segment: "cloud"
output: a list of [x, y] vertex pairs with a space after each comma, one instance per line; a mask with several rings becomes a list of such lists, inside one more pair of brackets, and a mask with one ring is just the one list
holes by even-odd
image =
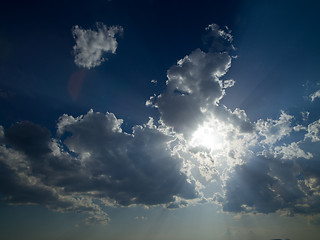
[[[237, 165], [234, 169], [234, 173], [231, 178], [227, 181], [225, 198], [222, 202], [224, 211], [233, 212], [246, 212], [271, 213], [279, 210], [286, 211], [288, 215], [299, 214], [312, 214], [319, 213], [320, 200], [319, 197], [319, 171], [318, 164], [313, 160], [307, 165], [301, 164], [300, 160], [296, 163], [292, 162], [284, 162], [277, 159], [273, 159], [260, 156], [255, 160], [242, 165]], [[312, 167], [316, 167], [314, 171], [310, 172]]]
[[216, 24], [210, 24], [206, 29], [208, 33], [205, 36], [204, 40], [205, 44], [211, 45], [210, 46], [210, 51], [213, 52], [221, 52], [235, 50], [235, 48], [232, 43], [233, 41], [233, 37], [228, 27], [221, 28]]
[[[123, 133], [120, 127], [122, 120], [118, 120], [112, 113], [103, 114], [91, 112], [70, 124], [66, 125], [65, 122], [73, 122], [68, 120], [69, 116], [64, 116], [60, 120], [63, 124], [63, 132], [69, 132], [73, 134], [64, 141], [66, 145], [70, 150], [83, 157], [83, 161], [90, 161], [86, 164], [88, 173], [96, 182], [90, 187], [100, 192], [100, 196], [105, 196], [115, 200], [121, 205], [140, 204], [152, 205], [168, 203], [174, 200], [173, 196], [178, 196], [189, 199], [197, 196], [196, 192], [192, 184], [187, 182], [187, 178], [181, 171], [181, 160], [178, 156], [173, 154], [168, 145], [170, 141], [174, 141], [173, 137], [165, 133], [159, 128], [153, 125], [151, 122], [147, 125], [134, 127], [132, 134]], [[58, 129], [61, 129], [60, 124], [58, 124]], [[69, 190], [73, 190], [72, 185]]]
[[308, 125], [307, 134], [306, 133], [305, 137], [311, 139], [312, 142], [316, 142], [320, 141], [320, 118], [319, 120], [312, 123]]
[[[252, 155], [242, 156], [245, 160], [230, 169], [229, 178], [225, 180], [224, 192], [219, 200], [222, 206], [224, 211], [238, 213], [270, 213], [281, 211], [291, 216], [298, 214], [309, 215], [319, 214], [320, 210], [320, 167], [318, 159], [319, 157], [319, 141], [316, 137], [317, 135], [318, 121], [309, 124], [308, 131], [304, 136], [298, 135], [294, 137], [300, 136], [300, 140], [296, 142], [284, 143], [276, 142], [290, 133], [292, 128], [289, 124], [292, 118], [283, 112], [278, 120], [267, 119], [268, 124], [263, 124], [263, 132], [258, 124], [258, 133], [265, 137], [270, 138], [268, 133], [273, 132], [275, 136], [271, 135], [271, 140], [268, 141], [268, 146], [261, 142], [262, 152], [255, 150]], [[273, 127], [277, 130], [272, 131]]]
[[217, 77], [224, 75], [229, 67], [231, 62], [230, 56], [226, 53], [206, 53], [198, 49], [179, 61], [177, 64], [169, 69], [167, 74], [168, 78], [167, 83], [167, 87], [164, 93], [158, 96], [156, 104], [160, 112], [163, 121], [170, 126], [173, 126], [176, 131], [184, 133], [195, 129], [197, 125], [203, 121], [205, 117], [204, 110], [208, 108], [208, 105], [212, 105], [219, 101], [224, 94], [224, 91], [222, 87], [222, 82]]
[[135, 126], [131, 135], [121, 130], [122, 119], [117, 119], [113, 113], [96, 113], [91, 110], [86, 115], [75, 118], [67, 115], [60, 116], [57, 126], [59, 138], [51, 138], [49, 130], [30, 122], [18, 122], [5, 131], [3, 135], [5, 144], [1, 145], [0, 150], [1, 180], [0, 192], [8, 203], [21, 204], [42, 204], [53, 210], [64, 212], [71, 211], [83, 212], [89, 214], [87, 223], [108, 221], [108, 215], [100, 209], [103, 204], [128, 206], [135, 204], [150, 206], [162, 205], [166, 206], [175, 202], [176, 198], [183, 199], [194, 199], [199, 197], [194, 184], [182, 171], [183, 159], [173, 152], [170, 143], [176, 140], [174, 136], [170, 135], [165, 128], [155, 126], [151, 119], [148, 124]]
[[19, 122], [12, 125], [5, 133], [5, 138], [8, 144], [14, 147], [15, 149], [20, 150], [30, 157], [40, 157], [45, 154], [51, 151], [48, 145], [50, 138], [50, 131], [37, 125], [31, 122], [25, 121], [23, 122]]
[[[252, 122], [244, 110], [237, 108], [232, 110], [220, 103], [226, 93], [227, 89], [234, 86], [236, 81], [224, 78], [230, 67], [233, 57], [231, 53], [234, 49], [231, 32], [226, 28], [222, 29], [216, 23], [207, 27], [208, 35], [205, 39], [209, 51], [196, 49], [181, 59], [167, 71], [166, 87], [162, 93], [152, 95], [145, 105], [157, 108], [161, 117], [156, 123], [151, 117], [148, 123], [134, 126], [131, 132], [125, 132], [122, 128], [123, 120], [108, 112], [104, 114], [91, 110], [86, 114], [76, 117], [65, 114], [58, 119], [56, 137], [49, 130], [31, 122], [17, 122], [6, 130], [0, 125], [0, 192], [7, 202], [13, 204], [42, 204], [53, 210], [62, 212], [75, 211], [88, 214], [87, 223], [99, 222], [104, 223], [109, 219], [107, 213], [102, 210], [102, 206], [129, 206], [133, 205], [156, 206], [161, 205], [170, 209], [179, 208], [195, 203], [215, 201], [219, 203], [224, 211], [238, 213], [270, 213], [284, 210], [288, 215], [301, 214], [312, 215], [320, 212], [320, 165], [318, 159], [320, 155], [320, 120], [306, 125], [309, 112], [304, 112], [302, 123], [297, 122], [295, 117], [282, 110], [278, 119], [262, 119]], [[103, 62], [102, 53], [107, 52], [115, 53], [117, 47], [116, 34], [122, 31], [121, 27], [108, 28], [102, 24], [97, 24], [97, 31], [84, 30], [77, 26], [72, 29], [76, 41], [75, 52], [76, 56], [75, 61], [80, 67], [91, 68]]]
[[[84, 196], [72, 196], [65, 193], [61, 187], [44, 183], [42, 178], [46, 178], [45, 173], [51, 174], [47, 177], [54, 174], [54, 167], [49, 170], [44, 168], [50, 168], [51, 164], [47, 162], [47, 159], [37, 159], [37, 161], [44, 161], [40, 163], [33, 162], [24, 154], [19, 151], [1, 146], [0, 149], [0, 178], [1, 182], [0, 187], [0, 191], [2, 195], [2, 200], [6, 201], [7, 203], [19, 205], [23, 204], [26, 205], [44, 205], [49, 209], [60, 212], [72, 212], [85, 213], [92, 219], [99, 219], [99, 223], [106, 223], [109, 219], [107, 214], [101, 210], [100, 206], [92, 202], [92, 199]], [[57, 174], [57, 178], [61, 177], [59, 172], [55, 171]], [[37, 166], [43, 166], [40, 170]], [[69, 159], [60, 159], [64, 161]], [[67, 171], [63, 172], [67, 175]]]
[[[262, 213], [266, 214], [280, 211], [292, 216], [297, 214], [310, 215], [318, 214], [320, 210], [320, 170], [318, 160], [320, 153], [319, 138], [320, 120], [313, 122], [306, 126], [301, 124], [293, 125], [294, 117], [282, 111], [280, 116], [277, 120], [271, 119], [264, 120], [260, 118], [254, 125], [254, 131], [247, 134], [248, 139], [252, 139], [250, 143], [246, 144], [237, 144], [237, 139], [241, 136], [240, 132], [233, 131], [233, 137], [229, 139], [229, 146], [223, 148], [232, 152], [231, 158], [239, 159], [234, 163], [227, 161], [223, 161], [230, 166], [222, 168], [215, 164], [215, 167], [222, 181], [223, 189], [220, 193], [215, 194], [216, 199], [221, 205], [224, 211], [236, 213]], [[213, 158], [217, 160], [213, 154]]]
[[291, 160], [295, 158], [300, 158], [309, 159], [313, 158], [313, 155], [309, 152], [307, 152], [307, 153], [300, 148], [299, 143], [295, 142], [290, 143], [292, 144], [281, 146], [276, 146], [275, 148], [275, 152], [276, 152], [275, 156], [281, 156], [282, 159]]
[[235, 84], [235, 80], [223, 80], [221, 79], [227, 72], [231, 65], [232, 56], [228, 52], [234, 48], [232, 44], [232, 37], [229, 31], [221, 29], [218, 25], [214, 24], [207, 27], [208, 35], [207, 41], [211, 43], [210, 52], [205, 52], [200, 49], [196, 49], [190, 54], [179, 60], [176, 65], [172, 66], [167, 72], [166, 90], [158, 96], [152, 96], [145, 105], [157, 107], [161, 115], [161, 120], [167, 125], [173, 128], [176, 132], [184, 134], [188, 139], [192, 133], [202, 124], [212, 117], [217, 118], [239, 124], [239, 127], [243, 124], [238, 115], [218, 104], [225, 94], [225, 89], [231, 87]]
[[310, 95], [311, 101], [313, 102], [316, 98], [320, 98], [320, 90], [317, 91]]
[[108, 27], [102, 23], [97, 22], [96, 25], [97, 31], [89, 29], [83, 29], [77, 25], [72, 28], [72, 33], [75, 40], [76, 44], [73, 48], [75, 57], [75, 62], [77, 66], [89, 69], [100, 65], [107, 59], [102, 56], [106, 53], [110, 53], [115, 54], [118, 44], [117, 40], [115, 36], [123, 32], [123, 28], [120, 26], [114, 26]]
[[278, 120], [267, 119], [267, 121], [261, 119], [257, 121], [256, 127], [259, 132], [260, 135], [264, 137], [264, 138], [261, 142], [264, 144], [272, 145], [286, 136], [289, 136], [292, 130], [291, 126], [291, 122], [294, 117], [282, 111], [280, 116]]

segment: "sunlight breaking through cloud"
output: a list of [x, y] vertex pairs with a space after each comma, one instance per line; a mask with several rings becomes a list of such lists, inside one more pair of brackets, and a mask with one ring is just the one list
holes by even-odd
[[[225, 212], [240, 213], [270, 213], [281, 211], [288, 215], [301, 214], [308, 215], [319, 214], [320, 198], [320, 170], [318, 161], [320, 137], [320, 120], [309, 123], [296, 121], [294, 116], [279, 109], [279, 118], [251, 121], [244, 110], [237, 108], [233, 110], [222, 104], [221, 100], [236, 83], [233, 79], [223, 79], [231, 66], [235, 49], [232, 43], [233, 38], [229, 29], [213, 24], [207, 27], [207, 40], [212, 41], [208, 52], [196, 49], [181, 59], [167, 71], [166, 87], [162, 93], [153, 95], [146, 103], [146, 107], [154, 107], [159, 111], [160, 119], [156, 120], [150, 117], [149, 122], [134, 126], [130, 132], [122, 129], [123, 120], [108, 112], [104, 114], [91, 110], [86, 114], [75, 117], [65, 114], [58, 119], [56, 136], [52, 136], [49, 130], [31, 122], [19, 122], [6, 129], [1, 126], [0, 137], [1, 145], [0, 149], [1, 181], [7, 182], [7, 186], [0, 189], [7, 202], [13, 204], [42, 204], [53, 210], [63, 212], [75, 211], [88, 214], [87, 223], [99, 222], [104, 223], [109, 220], [108, 214], [102, 208], [106, 206], [161, 206], [173, 209], [206, 202], [216, 202]], [[103, 24], [97, 24], [98, 31], [84, 30], [77, 26], [73, 27], [73, 35], [76, 40], [75, 53], [75, 61], [78, 66], [90, 68], [100, 65], [104, 60], [102, 56], [104, 52], [115, 53], [117, 46], [115, 35], [122, 32], [122, 27], [107, 27]]]

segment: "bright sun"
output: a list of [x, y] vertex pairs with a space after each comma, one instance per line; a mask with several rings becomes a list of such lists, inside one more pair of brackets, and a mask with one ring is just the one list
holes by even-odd
[[214, 149], [216, 150], [222, 148], [223, 144], [223, 139], [216, 130], [210, 127], [206, 126], [201, 126], [203, 127], [199, 127], [193, 134], [191, 142], [191, 145], [196, 146], [203, 146], [210, 149]]

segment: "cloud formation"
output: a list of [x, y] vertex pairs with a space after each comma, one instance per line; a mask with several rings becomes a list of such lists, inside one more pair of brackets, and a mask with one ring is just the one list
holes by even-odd
[[[176, 132], [181, 133], [188, 138], [199, 126], [213, 117], [223, 119], [224, 121], [237, 122], [238, 126], [251, 125], [247, 118], [242, 119], [235, 113], [218, 104], [225, 94], [225, 89], [231, 87], [235, 84], [235, 80], [223, 80], [221, 79], [227, 72], [231, 65], [232, 56], [230, 51], [234, 50], [232, 43], [233, 39], [228, 29], [221, 29], [217, 24], [212, 24], [207, 27], [207, 40], [211, 43], [209, 52], [205, 52], [200, 49], [196, 49], [190, 54], [181, 59], [167, 71], [167, 78], [165, 91], [157, 96], [152, 96], [145, 105], [157, 107], [161, 115], [161, 120], [167, 125], [173, 128]], [[248, 130], [253, 127], [247, 126]]]
[[96, 25], [97, 30], [83, 29], [77, 25], [72, 28], [72, 33], [74, 40], [75, 38], [76, 45], [73, 47], [75, 58], [74, 60], [77, 66], [89, 69], [100, 65], [107, 59], [102, 56], [106, 53], [110, 53], [115, 54], [118, 44], [117, 40], [115, 36], [123, 32], [123, 28], [120, 26], [114, 26], [108, 27], [102, 23], [97, 22]]
[[145, 125], [134, 127], [132, 134], [124, 133], [121, 128], [122, 120], [118, 119], [111, 113], [102, 114], [91, 111], [84, 115], [76, 118], [66, 115], [61, 116], [57, 126], [60, 139], [50, 137], [50, 132], [41, 126], [28, 122], [19, 122], [7, 129], [2, 136], [5, 144], [0, 147], [1, 183], [0, 190], [8, 203], [23, 204], [41, 204], [57, 211], [75, 211], [89, 214], [88, 222], [99, 221], [104, 222], [108, 220], [107, 214], [103, 212], [98, 204], [93, 202], [93, 198], [102, 204], [127, 206], [137, 204], [151, 206], [172, 204], [178, 199], [193, 199], [199, 197], [194, 185], [182, 171], [182, 159], [171, 150], [170, 143], [176, 139], [160, 127], [156, 127], [151, 120]]
[[[305, 129], [309, 129], [299, 141], [286, 143], [274, 144], [284, 136], [289, 135], [293, 128], [290, 123], [292, 118], [283, 112], [278, 120], [270, 120], [266, 121], [273, 124], [263, 124], [264, 131], [259, 130], [262, 136], [268, 139], [268, 148], [263, 147], [261, 151], [247, 157], [243, 163], [235, 165], [225, 184], [225, 193], [223, 198], [219, 200], [223, 207], [224, 211], [239, 213], [271, 213], [279, 211], [285, 212], [290, 216], [297, 214], [312, 215], [320, 213], [320, 171], [318, 158], [319, 158], [320, 141], [317, 137], [318, 121], [309, 124]], [[264, 132], [272, 132], [276, 135], [270, 137]], [[265, 141], [260, 141], [261, 146], [265, 146]]]
[[[278, 119], [260, 119], [251, 122], [244, 110], [237, 108], [232, 110], [221, 104], [221, 99], [226, 95], [227, 89], [234, 86], [235, 80], [223, 79], [231, 66], [233, 46], [231, 32], [226, 28], [222, 29], [216, 23], [207, 27], [206, 43], [209, 47], [207, 51], [196, 49], [181, 59], [167, 71], [166, 89], [161, 93], [152, 95], [145, 105], [157, 108], [160, 114], [160, 121], [154, 121], [151, 117], [148, 123], [134, 126], [131, 132], [124, 132], [121, 126], [123, 122], [112, 113], [104, 114], [91, 110], [86, 114], [76, 117], [65, 114], [58, 119], [56, 136], [47, 129], [27, 121], [16, 123], [6, 130], [0, 125], [0, 192], [10, 204], [42, 204], [53, 210], [63, 212], [74, 211], [88, 214], [87, 223], [108, 221], [108, 215], [102, 210], [102, 206], [129, 206], [137, 204], [147, 206], [163, 206], [171, 209], [187, 206], [193, 203], [216, 201], [225, 212], [240, 213], [271, 213], [279, 211], [285, 212], [289, 215], [299, 214], [312, 215], [320, 213], [320, 165], [318, 160], [320, 155], [320, 120], [308, 122], [309, 112], [303, 112], [302, 122], [298, 122], [295, 117], [284, 111], [280, 112]], [[121, 27], [108, 28], [102, 24], [97, 24], [97, 32], [74, 27], [76, 62], [79, 66], [89, 68], [100, 65], [103, 60], [102, 55], [105, 51], [114, 53], [118, 45], [114, 35], [123, 31]]]

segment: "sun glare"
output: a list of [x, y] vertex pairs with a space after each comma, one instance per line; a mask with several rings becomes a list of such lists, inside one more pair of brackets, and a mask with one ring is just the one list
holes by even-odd
[[201, 126], [203, 127], [199, 127], [194, 133], [192, 138], [191, 143], [194, 146], [203, 146], [210, 149], [214, 149], [216, 150], [222, 148], [223, 144], [223, 139], [215, 129], [205, 126]]

